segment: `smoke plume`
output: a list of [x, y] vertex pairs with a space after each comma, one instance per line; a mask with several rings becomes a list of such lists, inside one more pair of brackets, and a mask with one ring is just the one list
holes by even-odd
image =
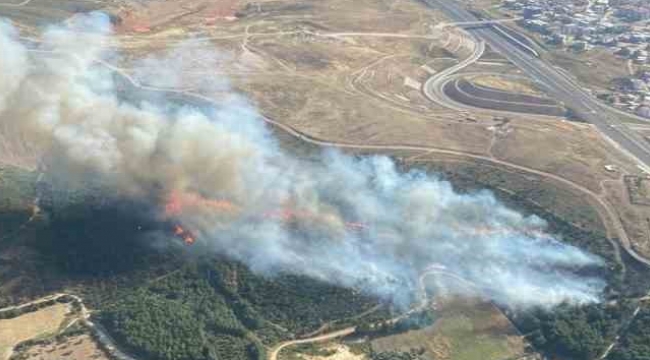
[[[161, 218], [172, 217], [197, 235], [200, 245], [248, 264], [255, 271], [270, 274], [287, 271], [369, 291], [382, 297], [400, 301], [416, 291], [423, 269], [434, 269], [438, 276], [459, 277], [497, 302], [514, 306], [553, 305], [563, 301], [580, 303], [597, 301], [603, 284], [599, 279], [578, 277], [572, 269], [601, 265], [600, 259], [545, 234], [545, 222], [537, 216], [526, 216], [502, 206], [489, 191], [457, 194], [447, 182], [417, 171], [399, 172], [391, 160], [383, 156], [351, 157], [336, 151], [323, 151], [320, 162], [300, 160], [280, 148], [260, 116], [244, 98], [233, 93], [208, 110], [184, 106], [170, 108], [162, 96], [155, 101], [128, 101], [116, 90], [114, 70], [101, 63], [108, 56], [116, 56], [101, 46], [111, 37], [109, 20], [101, 14], [92, 14], [44, 31], [41, 44], [28, 46], [18, 39], [16, 31], [6, 23], [0, 24], [0, 128], [6, 138], [17, 138], [48, 155], [48, 167], [72, 179], [91, 173], [130, 197], [150, 197], [155, 193], [161, 203]], [[167, 61], [157, 69], [159, 78], [176, 82], [175, 62]], [[469, 290], [459, 282], [449, 281], [444, 283], [447, 291], [463, 294]], [[155, 59], [145, 62], [149, 69], [134, 73], [156, 78], [150, 69], [157, 64]], [[227, 88], [227, 81], [219, 81], [220, 88]]]

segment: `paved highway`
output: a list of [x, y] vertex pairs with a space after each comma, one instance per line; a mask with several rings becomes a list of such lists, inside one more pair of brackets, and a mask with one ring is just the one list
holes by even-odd
[[425, 96], [430, 100], [439, 104], [442, 106], [452, 108], [457, 111], [465, 111], [459, 107], [456, 107], [448, 102], [442, 103], [440, 99], [445, 99], [446, 97], [443, 91], [442, 86], [449, 76], [459, 71], [476, 62], [484, 54], [485, 48], [485, 43], [482, 41], [478, 41], [473, 52], [469, 57], [455, 65], [437, 73], [428, 79], [424, 84], [422, 88]]
[[[485, 26], [468, 30], [477, 40], [483, 41], [500, 53], [544, 88], [552, 96], [561, 101], [583, 119], [594, 125], [621, 150], [632, 156], [645, 168], [650, 169], [650, 146], [638, 135], [621, 123], [618, 118], [623, 115], [602, 103], [592, 96], [573, 80], [543, 60], [532, 55], [522, 50], [516, 45], [509, 41], [491, 26]], [[461, 6], [457, 0], [421, 0], [427, 4], [440, 10], [455, 22], [468, 22], [479, 21], [479, 19]]]

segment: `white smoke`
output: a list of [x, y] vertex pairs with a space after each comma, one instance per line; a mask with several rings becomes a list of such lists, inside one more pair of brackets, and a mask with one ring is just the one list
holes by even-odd
[[[305, 162], [281, 150], [254, 109], [241, 97], [233, 94], [210, 110], [199, 111], [188, 106], [170, 111], [167, 104], [122, 101], [118, 96], [111, 71], [100, 63], [109, 54], [102, 47], [110, 35], [109, 21], [102, 14], [92, 14], [60, 27], [46, 29], [40, 46], [30, 49], [21, 43], [11, 26], [0, 23], [0, 127], [8, 137], [12, 131], [56, 160], [57, 168], [72, 178], [80, 173], [92, 172], [130, 196], [151, 196], [151, 188], [161, 188], [166, 192], [201, 194], [205, 198], [232, 202], [234, 210], [220, 211], [190, 208], [178, 215], [183, 224], [197, 232], [202, 243], [220, 253], [242, 261], [258, 272], [291, 271], [346, 286], [361, 287], [377, 295], [398, 300], [414, 292], [421, 271], [434, 263], [443, 272], [463, 278], [497, 302], [515, 306], [550, 306], [563, 302], [597, 302], [604, 283], [598, 279], [579, 277], [567, 269], [602, 265], [598, 258], [544, 234], [545, 222], [536, 216], [524, 216], [501, 205], [489, 191], [460, 195], [446, 182], [417, 171], [400, 173], [390, 159], [379, 156], [355, 158], [333, 151], [324, 151], [320, 162]], [[180, 81], [172, 60], [157, 68], [162, 86]], [[151, 79], [151, 67], [161, 63], [151, 60], [144, 62], [149, 68], [136, 73]], [[448, 291], [465, 293], [465, 286], [452, 286]], [[299, 215], [283, 219], [282, 208]], [[218, 81], [221, 90], [228, 81]]]

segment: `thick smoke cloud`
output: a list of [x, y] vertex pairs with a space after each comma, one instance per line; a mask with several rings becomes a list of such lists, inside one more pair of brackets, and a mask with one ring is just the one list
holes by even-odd
[[[174, 214], [183, 225], [198, 233], [202, 245], [249, 264], [253, 270], [265, 273], [289, 271], [347, 286], [361, 287], [383, 297], [403, 301], [414, 293], [423, 269], [435, 267], [437, 273], [457, 276], [497, 302], [518, 306], [550, 306], [562, 302], [596, 302], [603, 285], [598, 279], [579, 277], [567, 269], [600, 265], [600, 259], [544, 234], [545, 222], [536, 216], [524, 216], [501, 205], [490, 192], [456, 194], [449, 183], [416, 171], [402, 174], [386, 156], [355, 158], [333, 151], [324, 151], [320, 162], [303, 161], [281, 150], [255, 110], [242, 97], [232, 94], [208, 111], [182, 107], [170, 110], [166, 103], [129, 102], [118, 96], [112, 71], [99, 62], [109, 55], [101, 46], [110, 35], [110, 25], [102, 14], [94, 14], [44, 31], [41, 45], [30, 48], [20, 42], [10, 24], [0, 24], [0, 125], [6, 139], [13, 134], [50, 155], [50, 168], [73, 178], [89, 171], [129, 196], [150, 198], [154, 192], [204, 198], [200, 204], [189, 205]], [[158, 68], [160, 78], [177, 82], [173, 60]], [[461, 282], [445, 281], [445, 290], [462, 294], [469, 290]], [[139, 74], [151, 78], [157, 60], [149, 60]], [[218, 82], [223, 89], [227, 81]]]

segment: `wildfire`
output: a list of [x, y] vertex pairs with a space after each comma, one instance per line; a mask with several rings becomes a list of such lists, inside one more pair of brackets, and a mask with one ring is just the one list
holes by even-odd
[[[290, 208], [283, 208], [283, 209], [265, 212], [263, 215], [264, 218], [281, 220], [286, 223], [292, 222], [309, 221], [314, 221], [319, 223], [332, 224], [340, 223], [339, 219], [333, 215], [328, 215], [316, 214], [311, 212], [294, 210]], [[369, 228], [366, 224], [359, 222], [344, 222], [343, 224], [347, 230], [354, 231], [361, 231]]]
[[[164, 213], [166, 218], [173, 219], [186, 212], [190, 209], [220, 213], [237, 213], [241, 208], [227, 200], [209, 199], [204, 197], [197, 193], [189, 192], [172, 191], [168, 197], [164, 207]], [[287, 205], [279, 209], [265, 212], [259, 215], [266, 219], [272, 219], [280, 221], [284, 223], [309, 222], [317, 222], [323, 224], [334, 226], [344, 226], [348, 231], [360, 232], [368, 229], [368, 225], [361, 222], [343, 222], [336, 216], [332, 214], [320, 214], [302, 210], [293, 209], [291, 205]], [[180, 225], [175, 225], [173, 231], [174, 235], [188, 245], [194, 244], [196, 240], [195, 236], [189, 231], [185, 229]]]
[[170, 195], [165, 206], [165, 213], [166, 217], [172, 217], [180, 215], [186, 208], [192, 208], [216, 210], [227, 212], [233, 212], [237, 210], [237, 208], [232, 202], [225, 200], [220, 200], [208, 199], [196, 193], [188, 192], [183, 192], [173, 191]]
[[279, 210], [268, 211], [263, 214], [263, 217], [269, 219], [275, 219], [280, 220], [284, 222], [288, 222], [295, 221], [299, 219], [310, 219], [314, 216], [306, 212], [302, 212], [294, 210], [288, 208], [278, 209]]
[[174, 226], [174, 235], [182, 240], [185, 244], [190, 245], [194, 244], [196, 240], [192, 234], [181, 226], [177, 224], [177, 225]]
[[368, 229], [368, 225], [365, 224], [360, 222], [346, 222], [346, 228], [350, 229], [348, 230], [360, 231]]
[[[218, 200], [205, 198], [197, 193], [189, 192], [172, 191], [167, 199], [164, 209], [165, 218], [172, 219], [177, 217], [185, 212], [189, 209], [205, 210], [231, 213], [237, 211], [238, 207], [231, 202], [226, 200]], [[196, 238], [191, 231], [187, 230], [177, 223], [173, 230], [173, 234], [187, 245], [191, 245], [196, 242]]]

